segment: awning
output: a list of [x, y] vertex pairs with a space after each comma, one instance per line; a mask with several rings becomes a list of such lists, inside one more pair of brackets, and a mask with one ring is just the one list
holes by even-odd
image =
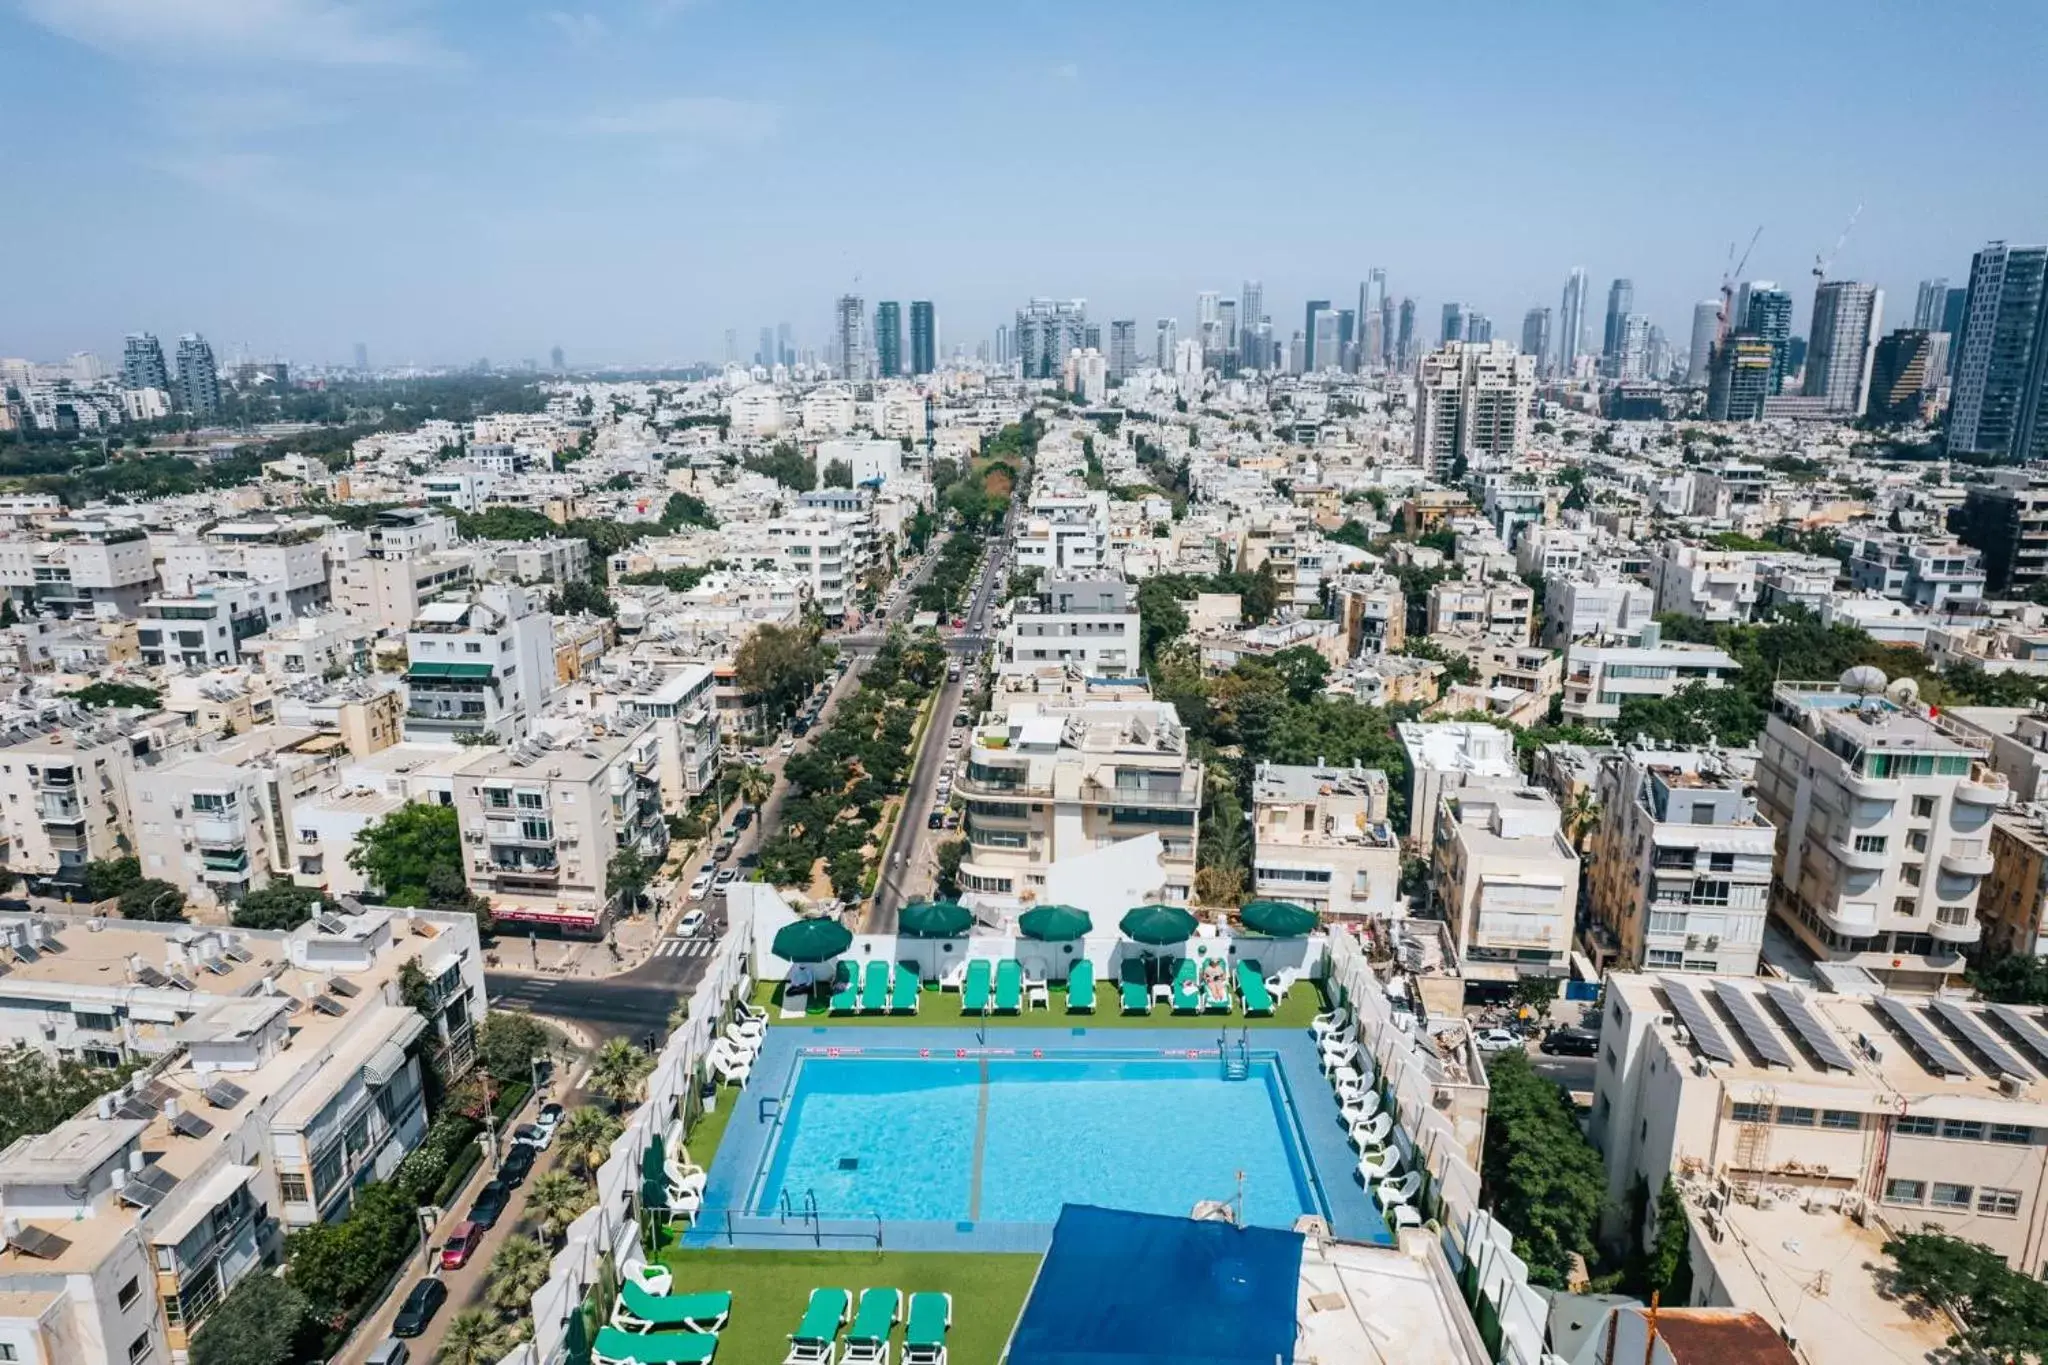
[[150, 1229], [150, 1240], [154, 1245], [175, 1246], [217, 1207], [258, 1173], [254, 1166], [228, 1164], [217, 1170], [192, 1191], [177, 1211]]
[[532, 908], [494, 903], [492, 916], [496, 921], [552, 925], [581, 928], [590, 928], [596, 925], [599, 917], [596, 910], [578, 912], [553, 907], [543, 908]]
[[389, 1083], [404, 1067], [407, 1053], [403, 1047], [387, 1041], [379, 1046], [363, 1066], [363, 1077], [367, 1084], [380, 1087]]
[[447, 676], [452, 665], [438, 662], [426, 661], [409, 663], [406, 675], [408, 679], [422, 677], [438, 677]]
[[487, 663], [475, 663], [457, 662], [440, 665], [446, 676], [458, 678], [487, 678], [493, 676], [494, 666]]

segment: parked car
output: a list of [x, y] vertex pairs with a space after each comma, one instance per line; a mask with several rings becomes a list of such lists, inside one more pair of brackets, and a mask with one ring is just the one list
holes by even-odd
[[498, 1169], [496, 1178], [511, 1187], [519, 1186], [530, 1173], [535, 1159], [536, 1149], [530, 1144], [514, 1142], [509, 1144]]
[[740, 857], [737, 861], [738, 869], [749, 870], [757, 866], [759, 861], [759, 855], [755, 852], [751, 852]]
[[1502, 1028], [1490, 1028], [1478, 1032], [1473, 1040], [1480, 1051], [1487, 1053], [1515, 1050], [1523, 1047], [1523, 1038], [1510, 1030]]
[[410, 1353], [406, 1343], [395, 1336], [387, 1339], [374, 1348], [366, 1359], [365, 1365], [409, 1365]]
[[486, 1230], [494, 1226], [504, 1212], [510, 1200], [511, 1186], [494, 1178], [480, 1189], [470, 1209], [469, 1221]]
[[402, 1338], [412, 1338], [421, 1336], [447, 1298], [447, 1286], [437, 1277], [430, 1275], [417, 1282], [405, 1298], [393, 1323], [393, 1335]]
[[798, 738], [807, 735], [813, 723], [810, 717], [806, 715], [797, 719], [792, 725], [792, 734]]
[[796, 746], [795, 739], [792, 737], [783, 740], [779, 747], [779, 752], [783, 757], [787, 757], [793, 753]]
[[735, 814], [731, 829], [736, 833], [743, 831], [751, 825], [754, 815], [752, 809], [744, 807]]
[[714, 879], [714, 886], [721, 889], [728, 886], [738, 879], [738, 870], [734, 868], [727, 868], [719, 870]]
[[736, 847], [736, 841], [728, 836], [720, 839], [713, 849], [711, 855], [713, 862], [722, 862], [725, 858], [729, 857]]
[[690, 883], [688, 890], [688, 898], [693, 900], [702, 898], [710, 889], [713, 879], [713, 874], [707, 870], [697, 874]]
[[944, 828], [944, 812], [935, 809], [928, 815], [928, 829], [937, 830]]
[[486, 1230], [472, 1221], [465, 1221], [458, 1224], [442, 1249], [440, 1266], [445, 1270], [458, 1269], [465, 1265], [480, 1245]]
[[1597, 1055], [1599, 1047], [1599, 1035], [1588, 1030], [1569, 1027], [1560, 1027], [1548, 1031], [1539, 1043], [1539, 1051], [1549, 1055], [1592, 1057]]
[[949, 830], [959, 829], [960, 824], [960, 817], [956, 812], [948, 811], [944, 818], [944, 829]]
[[675, 934], [682, 937], [693, 937], [702, 932], [706, 922], [705, 912], [701, 910], [692, 910], [685, 913], [677, 923]]
[[563, 1105], [553, 1102], [542, 1104], [536, 1115], [533, 1126], [541, 1130], [545, 1140], [537, 1144], [542, 1150], [547, 1150], [564, 1115]]

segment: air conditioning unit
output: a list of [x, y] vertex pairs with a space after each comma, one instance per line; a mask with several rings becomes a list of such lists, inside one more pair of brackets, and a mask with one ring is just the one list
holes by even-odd
[[1691, 950], [1697, 949], [1700, 945], [1700, 936], [1695, 934], [1690, 934], [1686, 936], [1685, 945], [1686, 949]]
[[1721, 943], [1721, 936], [1717, 935], [1707, 935], [1705, 946], [1709, 950], [1717, 950]]

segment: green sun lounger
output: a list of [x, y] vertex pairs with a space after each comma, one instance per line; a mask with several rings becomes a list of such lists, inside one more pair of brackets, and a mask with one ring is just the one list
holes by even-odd
[[1246, 1016], [1271, 1015], [1274, 1009], [1274, 1003], [1257, 963], [1249, 961], [1239, 961], [1236, 966], [1237, 985]]
[[989, 960], [977, 958], [968, 962], [962, 993], [962, 1015], [977, 1015], [983, 1013], [989, 1004], [991, 989], [992, 964]]
[[1172, 1008], [1175, 1013], [1198, 1013], [1201, 1008], [1198, 974], [1199, 969], [1193, 959], [1184, 958], [1177, 969], [1172, 984]]
[[859, 1010], [863, 1013], [885, 1013], [889, 1004], [891, 965], [885, 962], [871, 961], [865, 966]]
[[847, 1319], [851, 1296], [847, 1290], [834, 1288], [817, 1288], [812, 1291], [804, 1314], [796, 1331], [790, 1335], [791, 1346], [784, 1365], [801, 1365], [806, 1362], [831, 1362], [838, 1330]]
[[898, 963], [894, 968], [889, 1005], [891, 1013], [916, 1013], [919, 1005], [920, 979], [913, 969]]
[[1125, 957], [1120, 966], [1120, 984], [1122, 1011], [1127, 1014], [1149, 1014], [1152, 1002], [1150, 987], [1142, 961], [1134, 957]]
[[1021, 965], [1016, 959], [1005, 959], [996, 965], [994, 1008], [996, 1012], [1012, 1014], [1020, 1012], [1022, 1007], [1022, 978]]
[[950, 1294], [939, 1292], [921, 1292], [911, 1295], [904, 1339], [903, 1365], [945, 1365], [947, 1356], [946, 1335], [952, 1320], [952, 1302]]
[[858, 1012], [859, 973], [853, 963], [841, 959], [836, 966], [830, 1005], [831, 1012], [835, 1014]]
[[889, 1337], [900, 1315], [903, 1301], [901, 1291], [893, 1288], [872, 1287], [862, 1291], [853, 1323], [839, 1354], [842, 1365], [878, 1365], [886, 1360], [889, 1348]]
[[1067, 1009], [1068, 1013], [1092, 1013], [1095, 1007], [1096, 983], [1092, 962], [1084, 957], [1073, 963], [1068, 980]]
[[632, 1332], [681, 1327], [700, 1333], [714, 1333], [724, 1326], [730, 1314], [732, 1295], [725, 1291], [703, 1292], [679, 1295], [657, 1295], [629, 1280], [621, 1283], [613, 1314], [613, 1325]]
[[593, 1347], [593, 1358], [597, 1365], [708, 1365], [713, 1359], [719, 1339], [715, 1334], [687, 1332], [631, 1333], [609, 1326], [599, 1328]]

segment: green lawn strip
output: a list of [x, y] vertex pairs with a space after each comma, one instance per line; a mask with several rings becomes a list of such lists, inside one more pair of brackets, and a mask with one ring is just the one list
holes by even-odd
[[[1212, 1029], [1219, 1025], [1305, 1029], [1325, 1007], [1319, 988], [1312, 982], [1298, 982], [1278, 1004], [1273, 1016], [1245, 1018], [1234, 1004], [1231, 1013], [1173, 1014], [1164, 1003], [1155, 1002], [1150, 1015], [1122, 1014], [1115, 985], [1098, 980], [1096, 1006], [1092, 1014], [1067, 1014], [1064, 983], [1050, 985], [1051, 1008], [1033, 1008], [1017, 1015], [989, 1015], [986, 1020], [990, 1029], [1129, 1029], [1162, 1028]], [[805, 1025], [843, 1025], [863, 1027], [976, 1027], [984, 1021], [981, 1015], [962, 1015], [960, 993], [927, 985], [920, 993], [919, 1011], [914, 1015], [826, 1014], [822, 1004], [814, 1005], [803, 1021]], [[771, 1024], [780, 1022], [779, 983], [763, 982], [755, 987], [755, 1003], [769, 1011]]]
[[[907, 1296], [918, 1291], [943, 1291], [953, 1295], [954, 1322], [947, 1338], [951, 1365], [996, 1365], [1027, 1295], [1040, 1259], [1038, 1255], [883, 1252], [669, 1250], [660, 1257], [674, 1271], [674, 1293], [729, 1289], [734, 1296], [730, 1323], [720, 1334], [718, 1361], [742, 1365], [782, 1360], [787, 1350], [787, 1337], [801, 1319], [812, 1288], [843, 1288], [856, 1298], [864, 1287], [896, 1288]], [[900, 1356], [901, 1325], [894, 1336]]]
[[715, 1109], [699, 1114], [689, 1129], [686, 1141], [691, 1161], [707, 1170], [711, 1167], [721, 1141], [739, 1102], [741, 1092], [738, 1086], [722, 1085], [717, 1089]]

